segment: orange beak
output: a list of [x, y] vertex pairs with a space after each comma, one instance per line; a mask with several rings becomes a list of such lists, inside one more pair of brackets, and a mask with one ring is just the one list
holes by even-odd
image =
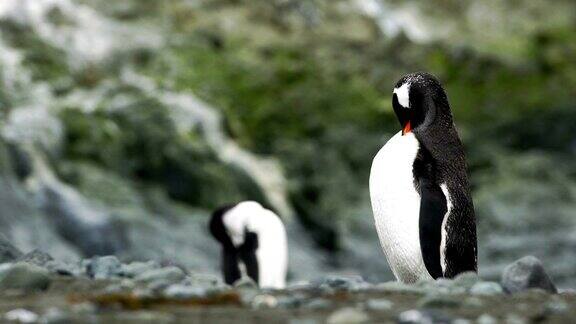
[[408, 121], [405, 125], [403, 129], [402, 130], [402, 135], [404, 135], [408, 133], [412, 130], [410, 121]]

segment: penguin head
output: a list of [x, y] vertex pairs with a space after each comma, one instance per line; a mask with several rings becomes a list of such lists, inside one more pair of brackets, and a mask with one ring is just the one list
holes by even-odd
[[423, 132], [433, 124], [437, 123], [438, 119], [442, 119], [452, 124], [452, 118], [446, 94], [439, 81], [431, 74], [424, 72], [418, 72], [406, 75], [399, 80], [396, 85], [393, 92], [393, 108], [402, 128], [402, 135], [413, 131], [418, 132]]

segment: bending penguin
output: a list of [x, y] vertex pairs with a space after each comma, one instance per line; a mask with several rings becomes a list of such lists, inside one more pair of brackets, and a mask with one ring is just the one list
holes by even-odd
[[222, 246], [222, 259], [221, 263], [224, 279], [227, 284], [232, 284], [242, 277], [241, 264], [249, 277], [250, 277], [263, 288], [271, 288], [280, 289], [285, 287], [287, 268], [287, 241], [285, 228], [279, 217], [273, 212], [265, 208], [255, 201], [247, 201], [222, 207], [213, 213], [209, 224], [209, 228], [212, 235]]
[[467, 176], [465, 154], [454, 124], [446, 93], [437, 79], [428, 73], [412, 73], [399, 80], [393, 92], [393, 108], [402, 129], [382, 147], [373, 160], [369, 182], [371, 201], [377, 230], [380, 242], [395, 277], [402, 282], [411, 283], [424, 279], [451, 278], [464, 271], [477, 271], [477, 245], [475, 216]]

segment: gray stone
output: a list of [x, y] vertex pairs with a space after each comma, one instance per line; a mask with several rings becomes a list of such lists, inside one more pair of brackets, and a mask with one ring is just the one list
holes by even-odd
[[199, 287], [192, 286], [179, 284], [171, 285], [165, 289], [164, 294], [167, 298], [178, 299], [182, 299], [199, 298], [206, 297], [207, 293], [206, 289]]
[[497, 319], [492, 316], [488, 314], [483, 314], [477, 319], [477, 323], [480, 324], [496, 324], [498, 323]]
[[470, 289], [473, 285], [480, 281], [480, 279], [477, 274], [477, 273], [469, 271], [468, 272], [464, 272], [457, 275], [453, 280], [453, 285], [456, 287], [461, 287], [466, 289], [466, 290]]
[[47, 324], [66, 324], [71, 322], [71, 320], [69, 314], [58, 308], [51, 308], [47, 310], [45, 314], [43, 314], [40, 320], [40, 323]]
[[25, 254], [18, 258], [17, 262], [25, 262], [33, 264], [38, 266], [45, 267], [47, 263], [54, 260], [52, 256], [40, 250], [36, 249], [26, 254]]
[[133, 278], [138, 276], [145, 272], [156, 269], [160, 268], [160, 266], [157, 262], [153, 261], [146, 262], [134, 262], [127, 264], [122, 264], [119, 275], [127, 277]]
[[0, 272], [0, 289], [18, 289], [28, 291], [46, 290], [50, 283], [49, 272], [45, 269], [29, 263], [16, 263], [5, 269]]
[[31, 311], [25, 309], [19, 308], [21, 309], [15, 309], [8, 312], [4, 315], [4, 317], [7, 321], [11, 322], [24, 323], [36, 323], [38, 320], [39, 316], [35, 313]]
[[22, 252], [15, 247], [7, 240], [2, 236], [0, 234], [0, 263], [4, 263], [14, 261], [20, 257], [22, 256]]
[[338, 310], [334, 312], [328, 317], [327, 322], [329, 324], [357, 323], [364, 323], [369, 321], [369, 317], [364, 311], [354, 308], [349, 307], [345, 307]]
[[121, 266], [120, 262], [116, 256], [104, 256], [102, 257], [95, 257], [90, 260], [87, 265], [87, 273], [91, 278], [96, 279], [109, 279], [115, 276], [119, 275]]
[[502, 294], [504, 293], [504, 291], [502, 287], [499, 283], [493, 282], [478, 282], [471, 287], [470, 292], [470, 293], [474, 295], [485, 296], [490, 296]]
[[167, 268], [154, 269], [146, 271], [135, 277], [135, 281], [139, 283], [151, 284], [155, 282], [159, 282], [176, 283], [181, 281], [185, 278], [185, 274], [181, 269], [177, 267], [172, 266]]
[[556, 293], [557, 289], [549, 277], [539, 259], [533, 256], [527, 256], [518, 260], [504, 269], [501, 281], [503, 288], [510, 293], [518, 293], [530, 289], [537, 288], [552, 293]]
[[353, 291], [368, 288], [370, 285], [360, 276], [352, 275], [354, 276], [329, 276], [322, 281], [320, 285], [321, 290], [322, 289], [350, 290]]
[[393, 302], [390, 302], [392, 301], [385, 299], [381, 298], [379, 299], [371, 299], [366, 302], [366, 305], [367, 309], [377, 311], [384, 311], [391, 310], [393, 306]]
[[400, 313], [397, 319], [397, 323], [402, 324], [420, 324], [427, 323], [444, 324], [448, 324], [452, 322], [452, 318], [444, 314], [434, 310], [420, 310], [414, 309]]
[[316, 298], [304, 303], [302, 306], [307, 309], [327, 309], [333, 306], [333, 302], [329, 300], [322, 298]]
[[416, 286], [418, 285], [410, 285], [397, 281], [389, 281], [391, 282], [386, 282], [378, 284], [372, 288], [377, 291], [404, 293], [415, 293], [422, 294], [426, 291], [421, 287]]
[[418, 306], [425, 308], [454, 308], [459, 306], [462, 304], [461, 300], [455, 297], [449, 295], [439, 294], [431, 294], [425, 296], [418, 301]]
[[80, 276], [83, 272], [82, 268], [77, 264], [64, 263], [64, 262], [53, 260], [54, 261], [49, 261], [43, 266], [48, 270], [53, 273], [64, 276]]
[[238, 289], [258, 289], [258, 286], [256, 282], [249, 277], [244, 276], [235, 282], [234, 283], [234, 287]]
[[278, 306], [278, 301], [276, 297], [272, 295], [266, 294], [261, 294], [263, 295], [258, 295], [253, 298], [252, 303], [252, 307], [256, 309], [270, 308], [274, 308]]

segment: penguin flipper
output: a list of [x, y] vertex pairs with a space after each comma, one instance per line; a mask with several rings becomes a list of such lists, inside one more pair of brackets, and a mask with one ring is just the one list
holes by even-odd
[[426, 177], [421, 177], [418, 182], [420, 191], [421, 199], [419, 219], [419, 230], [420, 244], [422, 255], [426, 268], [432, 277], [436, 279], [443, 276], [443, 270], [441, 262], [442, 225], [448, 209], [446, 198], [439, 185], [435, 183]]

